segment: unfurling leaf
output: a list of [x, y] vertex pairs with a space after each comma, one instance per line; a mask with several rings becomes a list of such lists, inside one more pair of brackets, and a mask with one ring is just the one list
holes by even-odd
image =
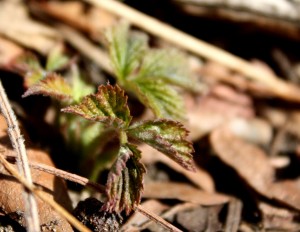
[[145, 173], [145, 168], [143, 164], [139, 161], [141, 157], [141, 152], [137, 148], [137, 147], [131, 144], [125, 144], [120, 148], [118, 157], [109, 173], [107, 181], [106, 188], [108, 198], [104, 205], [103, 204], [102, 210], [119, 213], [124, 210], [128, 214], [140, 203], [141, 195], [143, 188], [143, 177]]
[[62, 48], [64, 47], [60, 46], [57, 46], [53, 49], [52, 49], [47, 58], [46, 69], [48, 71], [55, 71], [62, 68], [69, 62], [69, 58], [63, 54]]
[[185, 168], [189, 170], [194, 171], [193, 158], [191, 153], [194, 151], [191, 143], [187, 141], [187, 137], [188, 133], [186, 129], [180, 123], [173, 121], [160, 119], [162, 120], [157, 120], [141, 122], [131, 125], [127, 131], [128, 135], [137, 140], [144, 142], [153, 147], [159, 151], [165, 154], [172, 159]]
[[23, 97], [28, 97], [26, 96], [41, 94], [46, 96], [50, 96], [59, 99], [64, 100], [68, 100], [72, 99], [72, 90], [70, 86], [60, 75], [53, 73], [49, 73], [47, 76], [33, 85], [23, 94]]
[[64, 112], [76, 114], [81, 116], [88, 120], [97, 121], [101, 122], [108, 126], [112, 126], [116, 128], [127, 128], [131, 120], [130, 112], [127, 103], [127, 97], [124, 92], [121, 88], [117, 86], [105, 85], [101, 85], [98, 89], [98, 93], [89, 95], [83, 98], [79, 104], [67, 107], [61, 110]]
[[184, 104], [182, 99], [174, 89], [170, 86], [166, 84], [161, 80], [157, 80], [149, 78], [140, 79], [135, 81], [131, 86], [137, 96], [142, 103], [152, 109], [156, 116], [160, 118], [177, 119], [179, 120], [184, 118]]
[[138, 67], [140, 60], [144, 54], [145, 50], [147, 46], [147, 39], [146, 35], [136, 33], [136, 34], [129, 35], [129, 24], [124, 24], [120, 26], [114, 27], [106, 33], [106, 36], [108, 41], [108, 45], [110, 57], [114, 71], [116, 75], [120, 82], [122, 82]]

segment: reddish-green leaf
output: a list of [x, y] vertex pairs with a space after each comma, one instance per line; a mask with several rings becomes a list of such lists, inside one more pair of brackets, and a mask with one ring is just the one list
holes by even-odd
[[153, 147], [161, 152], [165, 154], [185, 168], [192, 171], [194, 170], [193, 159], [192, 152], [194, 151], [191, 143], [187, 141], [187, 137], [188, 133], [186, 129], [180, 123], [170, 120], [165, 120], [157, 120], [141, 122], [133, 124], [127, 131], [129, 136], [130, 136], [137, 140], [142, 141]]
[[103, 207], [102, 210], [119, 213], [124, 210], [128, 214], [140, 203], [141, 195], [143, 188], [143, 177], [145, 173], [145, 168], [143, 164], [139, 161], [141, 156], [141, 152], [137, 148], [137, 147], [131, 144], [128, 144], [121, 146], [118, 157], [112, 168], [109, 173], [107, 181], [106, 188], [108, 198]]
[[121, 88], [117, 86], [105, 85], [101, 85], [98, 89], [98, 93], [89, 95], [83, 98], [79, 104], [67, 107], [61, 110], [64, 112], [76, 114], [81, 116], [89, 120], [102, 122], [108, 126], [112, 126], [116, 128], [127, 128], [131, 120], [130, 112], [127, 103], [127, 97], [124, 92]]
[[49, 73], [46, 77], [36, 83], [28, 88], [28, 89], [23, 95], [23, 97], [28, 97], [26, 96], [41, 94], [45, 96], [49, 96], [54, 97], [58, 99], [64, 100], [68, 100], [72, 98], [72, 90], [70, 86], [60, 75], [53, 73]]

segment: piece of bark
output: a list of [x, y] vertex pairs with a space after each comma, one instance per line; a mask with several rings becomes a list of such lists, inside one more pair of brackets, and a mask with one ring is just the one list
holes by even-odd
[[[1, 165], [0, 184], [0, 206], [2, 211], [6, 214], [15, 219], [23, 226], [25, 226], [24, 213], [24, 207], [22, 193], [24, 190], [22, 185], [17, 182], [14, 178], [7, 174], [7, 173]], [[67, 193], [66, 185], [62, 180], [50, 174], [40, 171], [32, 169], [31, 171], [33, 180], [35, 184], [45, 190], [48, 195], [68, 210], [71, 210], [71, 203]], [[73, 231], [69, 223], [56, 212], [46, 203], [37, 198], [38, 208], [41, 226], [42, 231], [49, 231], [53, 230], [60, 231]], [[7, 132], [7, 127], [4, 119], [1, 115], [0, 120], [0, 147], [1, 153], [7, 156], [15, 156], [15, 152], [12, 148]], [[31, 162], [35, 162], [51, 166], [55, 166], [47, 153], [33, 149], [27, 149], [28, 160]]]

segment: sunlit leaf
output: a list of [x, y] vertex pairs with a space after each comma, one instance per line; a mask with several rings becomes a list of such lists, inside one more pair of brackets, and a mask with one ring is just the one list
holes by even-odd
[[192, 152], [193, 154], [193, 148], [191, 143], [187, 139], [188, 132], [183, 126], [183, 125], [177, 122], [169, 120], [157, 120], [141, 122], [136, 123], [130, 126], [130, 127], [127, 131], [128, 135], [139, 141], [144, 142], [161, 152], [165, 154], [185, 168], [189, 170], [194, 170]]
[[118, 26], [114, 27], [106, 33], [106, 38], [107, 36], [110, 57], [114, 71], [117, 77], [121, 82], [129, 76], [138, 66], [141, 58], [144, 54], [146, 48], [147, 43], [147, 39], [146, 35], [137, 33], [129, 35], [129, 24], [123, 24]]
[[69, 61], [69, 58], [63, 54], [62, 47], [63, 46], [56, 46], [49, 54], [47, 58], [46, 69], [48, 71], [54, 71], [60, 69], [66, 65]]
[[45, 96], [50, 96], [58, 99], [65, 100], [70, 100], [72, 97], [72, 90], [70, 86], [60, 75], [53, 73], [49, 73], [46, 77], [39, 81], [35, 84], [28, 88], [28, 89], [23, 95], [23, 97], [28, 97], [26, 96], [41, 94]]
[[191, 78], [191, 74], [189, 71], [189, 66], [187, 61], [187, 57], [185, 57], [182, 53], [177, 50], [173, 49], [149, 49], [145, 54], [143, 58], [142, 64], [136, 77], [137, 78], [149, 78], [160, 79], [167, 83], [182, 87], [191, 90], [195, 91], [199, 89], [199, 84], [195, 80]]
[[141, 157], [141, 152], [137, 148], [137, 147], [131, 144], [127, 144], [122, 146], [121, 146], [118, 157], [116, 161], [113, 165], [109, 173], [107, 181], [106, 188], [108, 199], [105, 203], [102, 209], [109, 212], [115, 212], [119, 213], [124, 210], [128, 214], [140, 203], [141, 195], [143, 188], [143, 177], [145, 173], [145, 168], [143, 164], [139, 161]]
[[182, 99], [176, 91], [170, 86], [166, 84], [161, 80], [157, 80], [148, 78], [143, 78], [145, 79], [140, 79], [131, 84], [131, 88], [142, 103], [148, 107], [153, 110], [153, 111], [157, 117], [162, 118], [176, 119], [180, 120], [184, 118], [185, 111], [184, 104]]
[[108, 126], [112, 126], [116, 128], [126, 128], [129, 124], [131, 120], [130, 112], [127, 103], [127, 97], [124, 92], [121, 88], [117, 86], [105, 85], [101, 85], [98, 89], [98, 93], [89, 95], [83, 98], [79, 104], [67, 107], [61, 110], [64, 112], [76, 114], [81, 116], [88, 120], [97, 121], [101, 122]]

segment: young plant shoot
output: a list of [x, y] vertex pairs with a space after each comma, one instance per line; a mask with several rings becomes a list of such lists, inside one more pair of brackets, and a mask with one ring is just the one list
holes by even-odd
[[[174, 50], [150, 49], [147, 44], [147, 38], [144, 34], [136, 33], [130, 34], [128, 24], [110, 29], [107, 33], [108, 48], [113, 69], [117, 81], [117, 85], [100, 85], [97, 92], [93, 93], [93, 88], [82, 81], [78, 75], [68, 82], [65, 78], [55, 72], [65, 66], [70, 61], [58, 50], [54, 50], [48, 57], [44, 70], [35, 57], [27, 57], [21, 66], [26, 71], [25, 82], [28, 88], [24, 96], [40, 94], [56, 98], [61, 102], [62, 112], [73, 114], [69, 119], [76, 123], [84, 121], [89, 123], [81, 124], [80, 135], [84, 137], [86, 135], [85, 131], [91, 131], [94, 135], [91, 144], [103, 143], [101, 133], [109, 131], [109, 135], [115, 134], [119, 139], [118, 152], [110, 169], [107, 180], [106, 187], [107, 199], [102, 208], [104, 211], [120, 213], [124, 210], [127, 215], [140, 203], [143, 186], [144, 175], [146, 171], [144, 165], [140, 162], [141, 152], [134, 143], [146, 143], [164, 154], [188, 170], [194, 170], [192, 153], [193, 149], [192, 145], [187, 139], [188, 132], [181, 123], [173, 120], [180, 120], [184, 119], [183, 99], [174, 88], [175, 86], [193, 91], [197, 90], [197, 83], [188, 78], [186, 59], [180, 52]], [[152, 110], [157, 118], [152, 120], [132, 122], [132, 117], [127, 102], [128, 98], [124, 90], [134, 94], [144, 105]], [[95, 126], [96, 130], [90, 130], [89, 124]], [[100, 160], [102, 156], [97, 156]]]

